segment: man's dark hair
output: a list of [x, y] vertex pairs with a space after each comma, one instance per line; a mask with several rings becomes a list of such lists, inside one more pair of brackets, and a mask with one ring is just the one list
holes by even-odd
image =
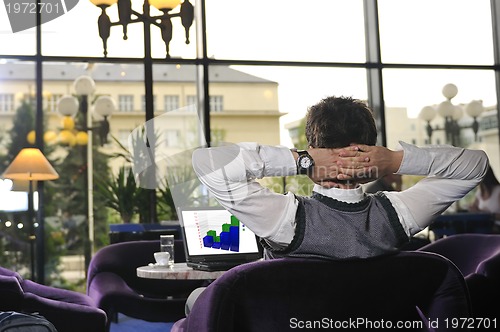
[[372, 111], [364, 102], [350, 97], [336, 97], [332, 96], [324, 99], [315, 105], [310, 107], [307, 114], [305, 135], [309, 145], [314, 148], [338, 148], [347, 146], [353, 143], [372, 145], [376, 145], [377, 135], [377, 131]]

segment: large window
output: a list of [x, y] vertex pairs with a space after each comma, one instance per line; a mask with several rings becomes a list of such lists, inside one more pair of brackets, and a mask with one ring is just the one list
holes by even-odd
[[353, 62], [364, 63], [365, 55], [363, 4], [363, 0], [316, 0], [306, 3], [296, 0], [275, 0], [271, 1], [263, 0], [252, 1], [236, 0], [206, 0], [208, 55], [220, 59], [294, 61], [343, 62]]
[[386, 63], [463, 64], [493, 64], [493, 51], [490, 1], [450, 0], [435, 1], [431, 0], [404, 1], [396, 0], [378, 0], [380, 35], [382, 50], [382, 59]]
[[[63, 121], [57, 109], [61, 96], [75, 95], [74, 80], [81, 75], [89, 75], [95, 80], [96, 88], [87, 101], [93, 136], [96, 142], [94, 169], [96, 174], [107, 168], [98, 162], [101, 155], [126, 156], [129, 144], [156, 143], [157, 172], [165, 172], [172, 158], [182, 156], [200, 145], [255, 141], [266, 144], [305, 147], [303, 120], [309, 107], [328, 95], [349, 96], [367, 101], [374, 109], [379, 126], [381, 140], [390, 148], [398, 149], [400, 140], [419, 145], [453, 143], [461, 146], [482, 149], [487, 152], [495, 172], [500, 176], [500, 154], [498, 124], [498, 64], [494, 52], [499, 46], [492, 31], [500, 18], [492, 17], [490, 1], [464, 0], [316, 0], [307, 2], [295, 0], [190, 0], [196, 8], [196, 20], [190, 28], [190, 44], [185, 44], [185, 31], [178, 17], [173, 17], [173, 38], [170, 44], [170, 58], [166, 58], [166, 49], [159, 29], [153, 25], [149, 42], [144, 40], [143, 24], [128, 24], [126, 41], [121, 25], [112, 25], [105, 58], [97, 23], [101, 10], [86, 0], [47, 23], [18, 31], [13, 30], [12, 19], [4, 9], [0, 10], [0, 149], [4, 169], [7, 163], [11, 129], [16, 125], [26, 130], [35, 120], [43, 122], [44, 131], [60, 132], [63, 126], [71, 126], [71, 119]], [[47, 186], [46, 195], [53, 195], [51, 189], [60, 193], [84, 178], [86, 167], [82, 160], [87, 151], [73, 140], [62, 149], [46, 140], [44, 146], [55, 163], [69, 155], [68, 165], [59, 165], [64, 171], [67, 187]], [[420, 116], [421, 110], [428, 106], [435, 108], [445, 99], [441, 89], [448, 84], [454, 84], [459, 92], [451, 100], [457, 111], [456, 122], [462, 127], [453, 141], [443, 131], [444, 119], [437, 115], [428, 121]], [[46, 198], [46, 214], [56, 231], [63, 222], [79, 225], [78, 232], [83, 232], [87, 216], [70, 214], [76, 210]], [[104, 118], [95, 111], [95, 101], [102, 96], [110, 96], [116, 106], [115, 112]], [[465, 112], [472, 101], [479, 101], [485, 109], [478, 117], [479, 131], [475, 134], [470, 127], [475, 120]], [[97, 216], [95, 222], [106, 230], [109, 223], [122, 221], [115, 214], [108, 218]], [[125, 162], [122, 158], [112, 158], [107, 165], [115, 176]], [[153, 128], [155, 137], [134, 141], [135, 135]], [[117, 6], [113, 5], [105, 10], [113, 22], [118, 21]], [[80, 111], [75, 117], [74, 131], [85, 127]], [[26, 144], [25, 135], [16, 134], [14, 144], [18, 149]], [[69, 193], [66, 200], [83, 211], [84, 199], [74, 202]], [[102, 139], [106, 123], [111, 127], [108, 142]], [[132, 1], [133, 10], [142, 12], [142, 1]], [[146, 153], [141, 156], [146, 172], [150, 156]], [[151, 58], [145, 59], [145, 45], [151, 45]], [[201, 24], [201, 4], [205, 7], [205, 25]], [[174, 176], [192, 179], [192, 172]], [[83, 242], [78, 242], [76, 253], [83, 252]], [[185, 191], [202, 195], [186, 185]], [[18, 110], [26, 120], [16, 120]], [[85, 98], [77, 95], [81, 108]], [[42, 36], [37, 46], [37, 31]], [[37, 63], [43, 68], [39, 77]], [[106, 239], [108, 234], [102, 233], [99, 239]], [[151, 8], [153, 16], [161, 13]], [[175, 165], [176, 173], [184, 169]]]

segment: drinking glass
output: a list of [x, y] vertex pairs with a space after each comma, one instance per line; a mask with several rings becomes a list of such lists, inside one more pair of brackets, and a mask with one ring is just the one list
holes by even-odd
[[160, 235], [160, 251], [163, 252], [168, 252], [170, 255], [168, 266], [173, 266], [174, 262], [174, 235]]

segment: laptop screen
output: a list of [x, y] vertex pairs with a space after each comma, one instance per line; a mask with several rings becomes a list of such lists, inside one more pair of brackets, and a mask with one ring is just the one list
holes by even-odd
[[258, 254], [259, 250], [257, 240], [255, 234], [236, 218], [222, 207], [206, 208], [180, 208], [180, 218], [188, 257], [197, 256], [212, 256], [227, 255], [250, 254]]

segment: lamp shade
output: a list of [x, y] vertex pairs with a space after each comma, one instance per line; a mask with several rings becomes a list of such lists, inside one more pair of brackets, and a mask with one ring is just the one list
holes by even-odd
[[73, 130], [75, 127], [75, 122], [73, 117], [69, 116], [63, 116], [62, 120], [61, 121], [62, 128], [66, 130]]
[[83, 75], [79, 77], [74, 81], [74, 88], [77, 95], [91, 95], [95, 90], [95, 83], [93, 79], [89, 76], [87, 75]]
[[453, 115], [455, 111], [455, 107], [449, 100], [441, 102], [438, 106], [438, 114], [444, 118], [453, 116]]
[[2, 177], [13, 180], [33, 180], [38, 181], [53, 180], [59, 178], [58, 174], [51, 165], [40, 150], [36, 148], [23, 148], [18, 154], [4, 172]]
[[76, 143], [76, 137], [72, 130], [63, 129], [65, 130], [61, 130], [58, 137], [60, 143], [64, 145], [74, 146]]
[[180, 4], [181, 1], [179, 0], [149, 0], [149, 4], [160, 10], [165, 9], [172, 9], [176, 7]]
[[423, 107], [419, 114], [419, 116], [422, 120], [426, 121], [430, 121], [433, 120], [436, 114], [436, 110], [431, 106], [426, 106], [424, 107]]
[[27, 135], [26, 140], [27, 138], [27, 142], [33, 145], [36, 143], [36, 132], [35, 130], [31, 130]]
[[75, 97], [68, 95], [61, 97], [58, 102], [57, 107], [59, 113], [66, 116], [73, 116], [77, 113], [79, 108], [79, 103], [78, 101]]
[[457, 95], [458, 91], [458, 89], [456, 85], [450, 83], [448, 84], [447, 84], [443, 87], [442, 92], [443, 96], [449, 100], [453, 98]]
[[91, 3], [99, 7], [100, 6], [110, 6], [118, 2], [118, 0], [90, 0]]
[[484, 107], [482, 103], [483, 102], [478, 100], [474, 100], [467, 104], [466, 107], [466, 111], [469, 116], [474, 117], [478, 117], [484, 111]]
[[46, 131], [43, 137], [45, 143], [50, 144], [55, 142], [57, 138], [57, 134], [53, 131], [52, 131], [48, 130], [50, 131]]
[[82, 145], [80, 146], [87, 145], [88, 141], [88, 136], [87, 132], [83, 131], [79, 131], [81, 132], [77, 132], [77, 133], [75, 136], [75, 143], [78, 145]]
[[95, 102], [94, 107], [95, 112], [99, 115], [104, 117], [105, 116], [110, 116], [116, 109], [116, 105], [113, 99], [109, 96], [99, 96]]

